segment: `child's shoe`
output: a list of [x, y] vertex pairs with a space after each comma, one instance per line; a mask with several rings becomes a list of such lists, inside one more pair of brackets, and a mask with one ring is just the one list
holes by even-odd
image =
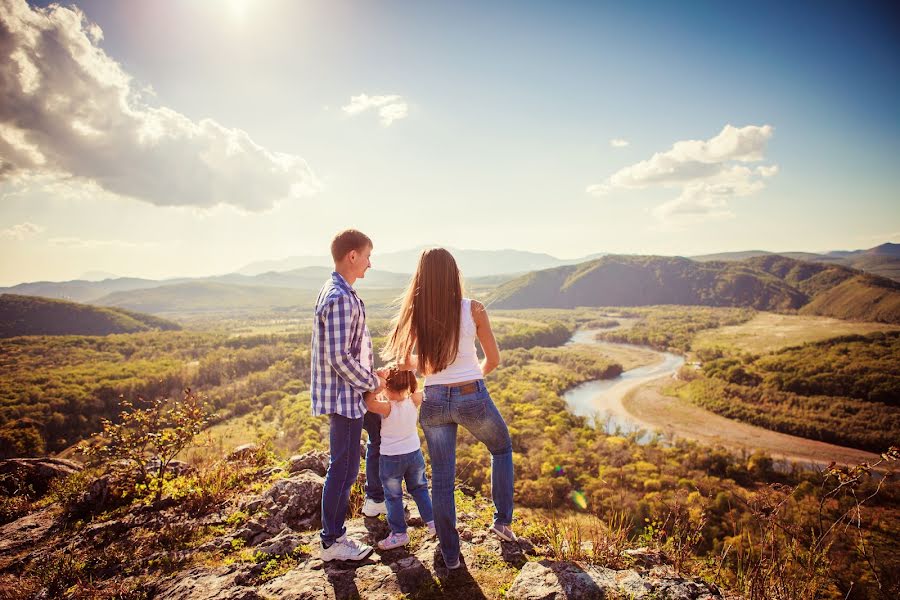
[[388, 550], [407, 545], [409, 542], [409, 537], [407, 533], [392, 533], [388, 537], [382, 540], [377, 543], [378, 548], [384, 550]]
[[488, 530], [504, 541], [511, 542], [516, 542], [517, 538], [509, 525], [500, 524], [495, 522]]

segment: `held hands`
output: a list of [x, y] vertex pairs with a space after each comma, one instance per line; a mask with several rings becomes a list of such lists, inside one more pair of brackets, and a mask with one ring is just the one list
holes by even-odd
[[380, 371], [376, 371], [376, 376], [378, 384], [376, 388], [371, 391], [371, 393], [376, 395], [384, 390], [386, 382], [385, 377]]

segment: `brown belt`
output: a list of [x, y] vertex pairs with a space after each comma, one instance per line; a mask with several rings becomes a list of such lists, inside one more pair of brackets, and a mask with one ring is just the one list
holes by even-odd
[[460, 394], [469, 394], [474, 393], [478, 391], [478, 379], [473, 381], [456, 383], [452, 384], [447, 384], [447, 387], [457, 389]]

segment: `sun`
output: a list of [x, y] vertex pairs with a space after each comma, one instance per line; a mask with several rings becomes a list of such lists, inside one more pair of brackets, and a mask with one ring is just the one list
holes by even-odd
[[228, 0], [227, 2], [230, 14], [236, 21], [244, 21], [249, 11], [250, 7], [254, 0]]

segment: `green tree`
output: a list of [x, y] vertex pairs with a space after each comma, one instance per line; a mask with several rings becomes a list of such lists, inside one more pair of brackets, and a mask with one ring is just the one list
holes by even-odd
[[194, 438], [206, 425], [210, 416], [197, 396], [189, 388], [184, 390], [183, 398], [179, 401], [166, 398], [153, 400], [144, 408], [137, 408], [124, 397], [120, 397], [120, 412], [119, 422], [115, 423], [107, 419], [102, 419], [102, 432], [93, 436], [95, 442], [81, 445], [85, 454], [128, 461], [137, 467], [141, 481], [145, 481], [149, 466], [152, 461], [155, 472], [155, 499], [159, 500], [162, 495], [163, 484], [167, 469], [171, 462]]

